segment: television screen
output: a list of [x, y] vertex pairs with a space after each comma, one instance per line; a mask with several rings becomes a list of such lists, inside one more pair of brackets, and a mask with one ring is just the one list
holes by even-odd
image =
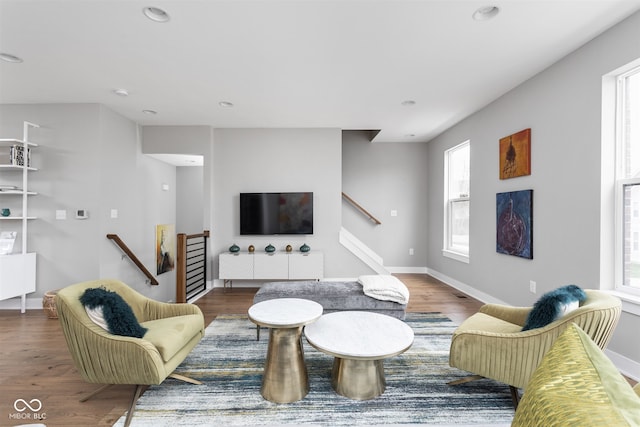
[[313, 192], [282, 192], [280, 193], [240, 193], [240, 235], [306, 234], [313, 234]]

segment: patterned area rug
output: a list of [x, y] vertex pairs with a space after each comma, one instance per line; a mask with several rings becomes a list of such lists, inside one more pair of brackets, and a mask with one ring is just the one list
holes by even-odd
[[[131, 426], [227, 426], [282, 425], [355, 426], [423, 424], [428, 425], [509, 425], [515, 415], [508, 387], [490, 380], [483, 380], [450, 387], [446, 382], [469, 375], [448, 366], [448, 351], [455, 324], [439, 313], [408, 313], [406, 321], [414, 329], [415, 339], [413, 346], [407, 352], [384, 361], [387, 384], [385, 392], [377, 398], [365, 401], [352, 400], [336, 394], [329, 383], [333, 358], [316, 350], [303, 339], [311, 391], [303, 400], [288, 404], [277, 404], [264, 400], [260, 393], [262, 372], [267, 349], [268, 333], [263, 331], [260, 342], [256, 341], [256, 328], [244, 315], [219, 316], [206, 328], [206, 336], [176, 371], [204, 382], [201, 386], [168, 379], [160, 385], [150, 387], [138, 401]], [[123, 426], [124, 415], [115, 425]]]

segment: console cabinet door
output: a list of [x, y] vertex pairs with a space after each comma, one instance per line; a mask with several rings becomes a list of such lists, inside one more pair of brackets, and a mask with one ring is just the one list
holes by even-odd
[[243, 279], [250, 280], [254, 278], [254, 268], [253, 261], [254, 255], [246, 254], [238, 254], [224, 253], [219, 255], [219, 279]]
[[254, 254], [254, 279], [282, 279], [286, 280], [288, 277], [288, 257], [286, 254], [278, 253], [272, 254]]
[[312, 252], [304, 254], [293, 253], [289, 255], [289, 273], [288, 277], [293, 280], [310, 279], [318, 280], [323, 278], [323, 254], [318, 252]]

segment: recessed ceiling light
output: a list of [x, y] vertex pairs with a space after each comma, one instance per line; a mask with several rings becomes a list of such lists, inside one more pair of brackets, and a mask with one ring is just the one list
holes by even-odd
[[474, 12], [472, 16], [474, 20], [479, 21], [484, 21], [489, 20], [495, 17], [499, 13], [500, 9], [495, 6], [486, 6], [478, 9]]
[[410, 133], [409, 134], [405, 134], [404, 137], [407, 138], [413, 138], [417, 135]]
[[22, 63], [23, 59], [14, 55], [6, 53], [0, 53], [0, 59], [6, 61], [6, 62], [17, 63]]
[[219, 106], [223, 108], [233, 108], [234, 106], [235, 105], [231, 102], [225, 101], [221, 101], [220, 103], [219, 101]]
[[129, 95], [128, 91], [125, 89], [116, 89], [112, 91], [117, 95], [120, 96], [125, 97]]
[[413, 100], [404, 100], [406, 101], [402, 101], [401, 104], [403, 106], [413, 106], [417, 103]]
[[151, 20], [157, 22], [167, 22], [171, 19], [168, 13], [162, 9], [155, 7], [144, 7], [143, 10], [144, 15]]
[[142, 111], [144, 114], [153, 115], [157, 114], [157, 111], [148, 109], [144, 109], [146, 110], [142, 110]]

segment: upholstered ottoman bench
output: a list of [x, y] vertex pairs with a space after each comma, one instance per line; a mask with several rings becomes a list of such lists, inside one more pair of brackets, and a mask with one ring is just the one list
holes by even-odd
[[[404, 321], [407, 305], [393, 301], [374, 298], [365, 294], [362, 284], [356, 281], [343, 282], [321, 281], [289, 281], [287, 282], [270, 282], [263, 284], [254, 297], [254, 304], [267, 300], [279, 298], [300, 298], [314, 301], [322, 305], [324, 314], [339, 311], [368, 311], [388, 315]], [[260, 328], [258, 326], [257, 335], [259, 341]], [[403, 298], [390, 297], [402, 301]], [[408, 290], [406, 296], [408, 301]]]

